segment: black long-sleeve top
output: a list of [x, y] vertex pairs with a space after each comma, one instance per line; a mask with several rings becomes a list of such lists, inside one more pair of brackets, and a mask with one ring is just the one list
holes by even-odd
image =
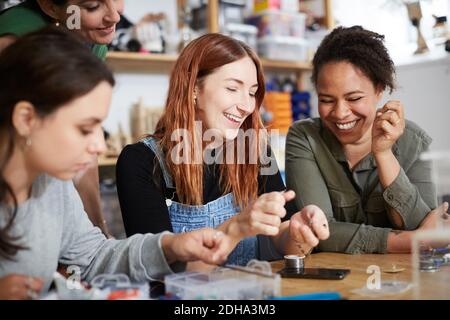
[[[172, 229], [165, 197], [174, 194], [167, 189], [155, 154], [144, 144], [140, 142], [127, 146], [122, 150], [117, 163], [116, 170], [117, 188], [126, 234], [130, 236], [137, 233], [158, 233], [167, 230], [172, 231]], [[204, 188], [203, 193], [204, 203], [214, 201], [223, 195], [219, 182], [219, 167], [215, 165], [208, 165], [204, 171]], [[259, 195], [264, 193], [285, 190], [285, 186], [278, 170], [275, 175], [258, 176]], [[292, 201], [286, 205], [287, 214], [284, 219], [288, 219], [296, 210], [295, 203]], [[173, 201], [178, 201], [176, 194]]]

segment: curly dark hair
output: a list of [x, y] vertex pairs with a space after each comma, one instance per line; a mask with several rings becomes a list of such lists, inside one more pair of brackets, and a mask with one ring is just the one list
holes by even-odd
[[385, 91], [388, 87], [391, 94], [395, 88], [395, 69], [394, 64], [384, 44], [384, 36], [374, 32], [365, 29], [360, 26], [354, 26], [349, 28], [341, 27], [335, 28], [330, 34], [326, 36], [320, 45], [313, 59], [313, 70], [311, 80], [317, 86], [318, 75], [322, 67], [327, 63], [334, 62], [347, 61], [360, 69], [371, 81], [376, 88], [381, 88]]

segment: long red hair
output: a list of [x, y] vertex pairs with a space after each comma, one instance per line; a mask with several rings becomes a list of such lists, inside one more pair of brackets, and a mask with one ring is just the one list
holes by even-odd
[[194, 89], [207, 76], [212, 73], [218, 68], [246, 57], [250, 57], [253, 61], [257, 70], [258, 89], [255, 96], [256, 106], [254, 111], [243, 123], [241, 129], [245, 131], [249, 129], [255, 129], [256, 137], [245, 143], [245, 164], [238, 164], [236, 148], [238, 144], [234, 143], [235, 150], [234, 154], [235, 160], [232, 164], [226, 163], [220, 165], [220, 183], [224, 194], [232, 192], [236, 202], [241, 208], [257, 197], [258, 191], [258, 178], [260, 166], [259, 156], [256, 162], [249, 161], [250, 155], [260, 155], [260, 138], [264, 137], [260, 130], [264, 129], [259, 110], [265, 94], [265, 82], [261, 62], [251, 48], [242, 42], [221, 34], [206, 34], [190, 43], [181, 53], [171, 73], [170, 83], [165, 110], [157, 125], [154, 136], [160, 139], [160, 144], [166, 155], [166, 163], [173, 177], [179, 201], [184, 204], [193, 205], [203, 205], [203, 172], [204, 164], [188, 163], [175, 164], [171, 156], [172, 151], [179, 142], [171, 139], [172, 133], [178, 129], [184, 129], [191, 133], [193, 142], [190, 146], [190, 159], [195, 159], [195, 146], [200, 147], [203, 152], [203, 144], [200, 137], [195, 134], [195, 127], [196, 113], [194, 99]]

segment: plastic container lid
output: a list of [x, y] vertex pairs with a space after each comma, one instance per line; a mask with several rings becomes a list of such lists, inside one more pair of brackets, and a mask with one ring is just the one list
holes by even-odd
[[308, 45], [308, 41], [306, 39], [297, 37], [281, 36], [265, 36], [258, 39], [258, 43], [265, 44], [269, 44], [273, 43], [280, 44], [297, 45], [306, 46]]
[[234, 32], [247, 33], [256, 35], [258, 32], [258, 30], [256, 26], [246, 24], [228, 23], [227, 25], [226, 23], [225, 29], [230, 32]]
[[265, 10], [254, 13], [250, 16], [247, 18], [254, 17], [258, 17], [258, 16], [275, 14], [276, 15], [280, 14], [283, 15], [288, 15], [306, 18], [306, 14], [301, 12], [299, 12], [285, 11], [271, 8], [269, 9], [265, 9]]

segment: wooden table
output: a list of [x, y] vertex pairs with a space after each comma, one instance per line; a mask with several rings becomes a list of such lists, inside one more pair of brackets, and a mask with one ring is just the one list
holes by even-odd
[[[282, 296], [291, 296], [306, 293], [329, 292], [339, 292], [344, 299], [450, 299], [450, 270], [447, 270], [434, 273], [419, 273], [422, 278], [421, 283], [434, 284], [429, 286], [428, 285], [420, 286], [420, 290], [413, 286], [412, 288], [402, 294], [375, 296], [360, 295], [351, 291], [367, 286], [367, 282], [372, 273], [367, 272], [369, 266], [379, 266], [380, 270], [381, 281], [403, 281], [413, 283], [412, 256], [409, 254], [395, 254], [375, 255], [371, 254], [363, 255], [352, 255], [332, 253], [318, 253], [308, 256], [305, 260], [305, 267], [310, 268], [316, 267], [331, 268], [350, 269], [351, 273], [342, 280], [322, 280], [282, 278]], [[442, 284], [442, 279], [446, 280], [444, 290], [446, 294], [442, 295], [442, 287], [438, 297], [435, 284], [437, 279]], [[284, 267], [284, 261], [272, 262], [272, 267], [274, 271], [278, 271]], [[385, 273], [384, 270], [392, 269], [395, 264], [396, 269], [405, 268], [404, 271], [397, 273]]]

